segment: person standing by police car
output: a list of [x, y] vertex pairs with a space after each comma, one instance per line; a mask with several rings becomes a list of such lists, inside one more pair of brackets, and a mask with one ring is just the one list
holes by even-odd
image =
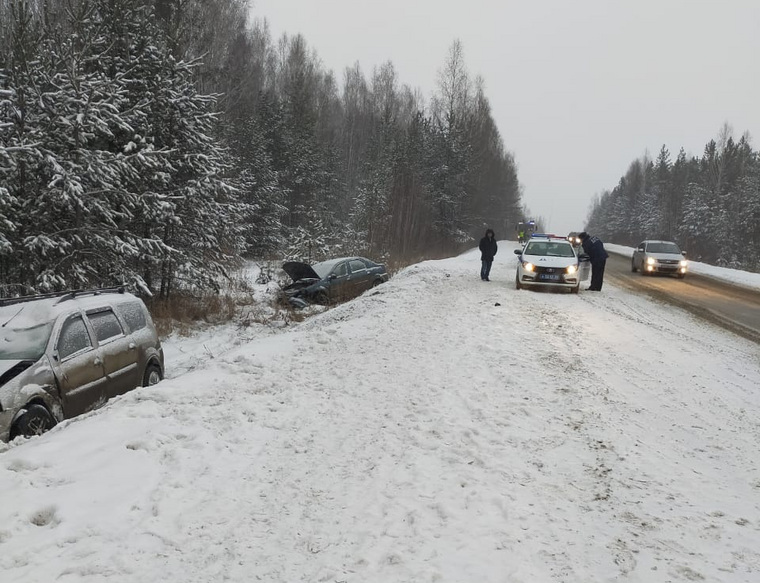
[[490, 281], [489, 277], [492, 263], [497, 252], [497, 245], [494, 231], [490, 228], [486, 230], [484, 237], [480, 240], [479, 249], [481, 252], [481, 259], [482, 263], [481, 272], [481, 279], [484, 281]]
[[589, 236], [587, 232], [582, 232], [579, 236], [582, 242], [582, 246], [584, 251], [589, 257], [592, 269], [591, 281], [590, 285], [586, 291], [601, 291], [602, 287], [606, 262], [608, 255], [601, 240], [595, 236]]

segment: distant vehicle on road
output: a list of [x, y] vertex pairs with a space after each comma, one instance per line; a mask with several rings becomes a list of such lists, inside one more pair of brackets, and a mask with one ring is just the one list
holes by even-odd
[[577, 249], [563, 236], [534, 234], [523, 249], [515, 249], [514, 253], [520, 257], [516, 272], [515, 285], [516, 289], [536, 287], [567, 289], [572, 293], [578, 293], [581, 281], [588, 279], [589, 266], [587, 254], [578, 254]]
[[642, 275], [661, 273], [675, 275], [679, 278], [684, 278], [688, 270], [688, 262], [685, 258], [686, 253], [680, 249], [676, 243], [670, 241], [652, 240], [645, 240], [640, 243], [633, 252], [631, 263], [631, 272], [641, 271]]
[[389, 276], [385, 266], [362, 257], [347, 257], [333, 259], [311, 265], [300, 262], [287, 262], [281, 267], [294, 282], [284, 288], [285, 295], [293, 307], [303, 307], [309, 303], [328, 304], [340, 302], [357, 296], [367, 290], [388, 280]]
[[61, 421], [91, 410], [103, 404], [106, 400], [141, 386], [153, 385], [162, 379], [164, 371], [163, 351], [154, 325], [144, 303], [138, 298], [119, 288], [60, 293], [0, 300], [0, 441], [7, 441], [19, 436], [29, 437], [43, 433]]
[[582, 241], [580, 238], [580, 232], [570, 232], [567, 237], [567, 240], [576, 248], [580, 247], [582, 243]]

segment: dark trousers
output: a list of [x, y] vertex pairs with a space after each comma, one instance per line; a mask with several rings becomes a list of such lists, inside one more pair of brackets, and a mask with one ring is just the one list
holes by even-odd
[[603, 283], [604, 272], [605, 270], [606, 259], [602, 259], [591, 262], [592, 272], [591, 277], [591, 281], [589, 289], [595, 291], [601, 291]]
[[481, 279], [486, 280], [489, 278], [491, 268], [493, 260], [482, 260], [481, 275]]

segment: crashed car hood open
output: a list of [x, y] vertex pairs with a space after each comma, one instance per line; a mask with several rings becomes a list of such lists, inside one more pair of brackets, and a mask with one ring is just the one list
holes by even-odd
[[282, 268], [293, 281], [298, 281], [304, 279], [314, 279], [318, 280], [322, 278], [315, 272], [311, 266], [305, 263], [299, 262], [287, 262], [283, 264]]

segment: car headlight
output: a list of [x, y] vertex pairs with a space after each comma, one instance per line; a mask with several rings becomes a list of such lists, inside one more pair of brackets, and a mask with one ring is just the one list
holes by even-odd
[[654, 258], [650, 257], [648, 259], [647, 257], [646, 263], [649, 265], [653, 265], [657, 262], [656, 261]]
[[566, 273], [568, 274], [572, 274], [576, 273], [577, 269], [577, 266], [575, 265], [571, 265], [566, 268]]
[[684, 260], [681, 260], [680, 263], [680, 267], [687, 267], [688, 265], [688, 261]]
[[532, 264], [528, 262], [527, 262], [523, 264], [523, 268], [527, 271], [532, 272], [535, 270], [535, 266]]

